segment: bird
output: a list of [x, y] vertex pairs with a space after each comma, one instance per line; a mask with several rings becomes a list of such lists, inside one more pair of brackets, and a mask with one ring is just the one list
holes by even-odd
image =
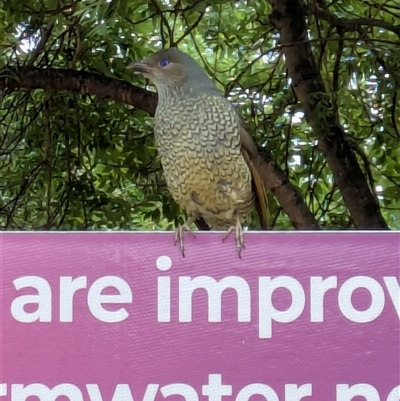
[[259, 156], [256, 145], [246, 129], [241, 117], [232, 104], [217, 87], [204, 70], [191, 56], [175, 47], [157, 51], [142, 59], [129, 64], [128, 68], [150, 80], [156, 88], [158, 96], [154, 128], [155, 140], [168, 190], [175, 201], [186, 213], [187, 218], [184, 224], [178, 226], [175, 232], [175, 245], [179, 245], [183, 257], [185, 257], [184, 232], [188, 232], [194, 235], [190, 225], [197, 221], [203, 221], [213, 230], [226, 230], [223, 241], [235, 232], [236, 246], [239, 258], [244, 247], [243, 226], [252, 210], [256, 207], [262, 229], [268, 229], [268, 200], [259, 168]]

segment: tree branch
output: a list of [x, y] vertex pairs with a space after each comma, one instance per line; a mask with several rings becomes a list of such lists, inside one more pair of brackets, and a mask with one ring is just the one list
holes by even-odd
[[357, 229], [388, 229], [387, 225], [381, 214], [379, 206], [369, 188], [365, 177], [357, 161], [355, 154], [345, 136], [343, 129], [340, 125], [328, 96], [320, 73], [316, 65], [309, 41], [305, 19], [306, 8], [301, 0], [269, 0], [274, 8], [270, 20], [280, 33], [280, 39], [289, 75], [292, 79], [292, 84], [297, 97], [302, 102], [305, 115], [314, 132], [318, 137], [318, 145], [324, 153], [331, 169], [336, 183]]
[[97, 96], [128, 104], [154, 115], [158, 95], [133, 85], [125, 81], [107, 77], [97, 73], [92, 73], [67, 69], [40, 69], [32, 67], [19, 67], [18, 69], [4, 70], [0, 72], [0, 89], [6, 89], [11, 90], [19, 88], [28, 89], [42, 89], [47, 91], [54, 90], [65, 90], [85, 94], [97, 95]]
[[286, 174], [273, 160], [271, 154], [264, 149], [258, 148], [262, 161], [260, 167], [262, 174], [262, 178], [267, 189], [271, 191], [274, 194], [283, 210], [289, 217], [292, 224], [296, 229], [307, 230], [319, 230], [320, 228], [312, 213], [304, 201], [303, 197], [297, 189], [289, 180]]
[[[16, 70], [0, 71], [0, 89], [7, 89], [12, 90], [18, 88], [24, 89], [67, 90], [78, 93], [95, 95], [131, 105], [146, 112], [153, 117], [157, 103], [157, 94], [120, 80], [109, 78], [99, 74], [72, 70], [52, 69], [39, 69], [28, 67], [23, 67]], [[304, 230], [313, 229], [319, 229], [319, 225], [305, 203], [303, 198], [299, 192], [290, 182], [284, 171], [274, 163], [270, 154], [264, 150], [259, 150], [262, 159], [260, 167], [263, 172], [264, 185], [274, 194], [295, 228]]]
[[359, 31], [361, 26], [375, 27], [384, 29], [392, 32], [396, 34], [400, 37], [400, 25], [394, 25], [388, 22], [371, 18], [357, 18], [353, 19], [343, 18], [338, 17], [326, 9], [322, 9], [316, 6], [312, 11], [316, 17], [329, 23], [331, 27], [341, 28], [342, 31], [352, 32]]

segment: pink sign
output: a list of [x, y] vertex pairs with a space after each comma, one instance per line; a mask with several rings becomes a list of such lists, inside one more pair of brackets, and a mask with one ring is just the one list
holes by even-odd
[[246, 247], [239, 260], [232, 236], [224, 245], [220, 233], [199, 233], [196, 238], [186, 235], [186, 258], [173, 246], [173, 233], [5, 233], [1, 234], [1, 348], [0, 401], [67, 401], [183, 401], [226, 401], [297, 401], [302, 400], [331, 401], [400, 401], [400, 286], [400, 233], [314, 233], [245, 233]]

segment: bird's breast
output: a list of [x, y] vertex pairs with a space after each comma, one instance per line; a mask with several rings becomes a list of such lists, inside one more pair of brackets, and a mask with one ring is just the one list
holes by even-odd
[[156, 142], [161, 159], [167, 184], [172, 195], [179, 205], [188, 212], [195, 211], [206, 217], [207, 213], [211, 215], [231, 216], [236, 207], [242, 204], [251, 206], [253, 197], [250, 171], [241, 153], [239, 127], [239, 120], [232, 106], [220, 100], [209, 100], [202, 99], [174, 102], [158, 106], [156, 114], [155, 134]]

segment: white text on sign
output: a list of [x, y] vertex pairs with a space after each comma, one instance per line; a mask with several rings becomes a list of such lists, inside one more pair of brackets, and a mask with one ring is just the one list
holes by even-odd
[[[164, 399], [171, 396], [181, 396], [186, 401], [199, 401], [199, 393], [210, 401], [222, 401], [229, 397], [234, 396], [236, 401], [249, 401], [252, 397], [257, 395], [261, 396], [267, 401], [300, 401], [312, 395], [312, 384], [308, 383], [300, 385], [294, 384], [284, 384], [284, 398], [279, 398], [276, 391], [269, 385], [261, 383], [251, 383], [234, 392], [232, 385], [222, 383], [222, 374], [209, 374], [208, 383], [202, 386], [201, 391], [197, 391], [194, 387], [184, 383], [173, 383], [162, 386], [153, 383], [148, 385], [142, 398], [135, 398], [129, 384], [117, 384], [112, 397], [110, 401], [154, 401], [160, 393]], [[51, 388], [41, 383], [33, 383], [28, 385], [18, 384], [0, 384], [0, 396], [7, 397], [12, 401], [26, 401], [30, 397], [35, 396], [41, 401], [53, 401], [62, 396], [66, 397], [71, 401], [83, 401], [87, 395], [76, 385], [69, 383], [62, 383]], [[350, 401], [359, 396], [364, 397], [365, 401], [398, 401], [400, 397], [400, 385], [393, 388], [387, 397], [382, 397], [373, 385], [364, 383], [354, 385], [340, 384], [336, 385], [336, 401]], [[89, 401], [108, 401], [103, 398], [99, 384], [86, 384], [85, 388]], [[10, 394], [7, 393], [10, 387]]]
[[[280, 276], [274, 277], [264, 276], [258, 277], [258, 289], [252, 289], [246, 280], [239, 276], [228, 276], [218, 280], [209, 276], [182, 276], [178, 278], [178, 294], [172, 294], [171, 277], [165, 275], [157, 277], [157, 310], [156, 321], [162, 323], [171, 322], [171, 296], [178, 295], [178, 323], [192, 322], [192, 313], [194, 309], [193, 295], [198, 290], [206, 291], [208, 303], [207, 322], [222, 322], [222, 294], [226, 291], [235, 291], [237, 298], [237, 322], [252, 322], [252, 308], [251, 299], [252, 291], [256, 291], [258, 296], [258, 337], [262, 339], [273, 338], [273, 322], [288, 324], [295, 321], [303, 314], [308, 296], [310, 308], [309, 313], [311, 322], [319, 323], [324, 322], [324, 297], [328, 291], [336, 291], [338, 309], [344, 318], [354, 323], [367, 323], [378, 319], [386, 307], [390, 308], [400, 321], [400, 285], [396, 276], [382, 276], [382, 282], [367, 276], [355, 276], [346, 280], [339, 286], [337, 276], [325, 277], [311, 276], [306, 290], [300, 281], [290, 276]], [[121, 277], [113, 276], [102, 276], [89, 285], [87, 276], [74, 277], [64, 276], [59, 278], [59, 297], [55, 304], [51, 286], [45, 278], [38, 276], [22, 276], [13, 281], [14, 288], [18, 291], [24, 290], [24, 295], [15, 296], [11, 304], [11, 315], [16, 321], [24, 323], [60, 321], [61, 322], [74, 322], [74, 295], [79, 291], [86, 291], [87, 306], [90, 314], [99, 321], [106, 323], [118, 323], [130, 318], [126, 306], [134, 303], [134, 291], [131, 285]], [[361, 289], [368, 292], [371, 302], [366, 309], [360, 310], [355, 307], [352, 300], [353, 293]], [[279, 290], [287, 291], [292, 299], [290, 305], [284, 310], [276, 308], [273, 302], [273, 294]], [[56, 304], [58, 308], [58, 319], [54, 317]], [[112, 290], [113, 294], [105, 294], [106, 290]], [[26, 306], [35, 305], [34, 311]]]

